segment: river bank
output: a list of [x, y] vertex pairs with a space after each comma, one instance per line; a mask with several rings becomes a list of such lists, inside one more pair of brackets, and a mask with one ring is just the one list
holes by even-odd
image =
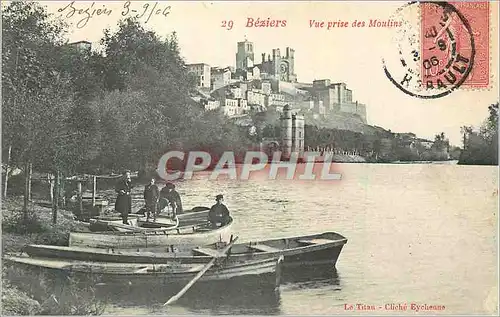
[[[93, 295], [93, 291], [90, 287], [82, 292], [80, 282], [69, 279], [64, 280], [41, 276], [30, 270], [21, 270], [3, 262], [2, 267], [2, 314], [7, 315], [94, 315], [100, 313], [101, 304]], [[23, 213], [23, 198], [18, 196], [2, 199], [2, 253], [20, 253], [25, 245], [33, 244], [67, 245], [70, 231], [84, 228], [76, 221], [72, 212], [65, 210], [59, 210], [57, 224], [52, 224], [52, 211], [48, 202], [42, 201], [29, 202], [27, 218]], [[33, 279], [38, 281], [34, 286]]]

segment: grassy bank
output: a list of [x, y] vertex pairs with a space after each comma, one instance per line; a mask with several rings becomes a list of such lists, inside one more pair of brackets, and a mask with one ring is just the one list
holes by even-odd
[[[23, 268], [3, 262], [2, 267], [2, 315], [94, 315], [102, 313], [104, 303], [96, 297], [93, 285], [90, 281], [77, 280], [68, 275], [47, 275], [39, 270]], [[52, 211], [47, 202], [40, 201], [29, 204], [27, 218], [23, 212], [23, 202], [22, 197], [8, 197], [2, 201], [2, 253], [20, 253], [27, 244], [35, 244], [67, 245], [70, 231], [85, 229], [75, 219], [71, 212], [64, 210], [59, 211], [56, 225], [52, 224]]]
[[67, 245], [69, 240], [69, 233], [73, 230], [85, 229], [75, 219], [73, 214], [69, 211], [63, 210], [59, 210], [56, 224], [52, 224], [52, 209], [47, 207], [50, 203], [41, 201], [28, 204], [28, 214], [26, 220], [23, 211], [23, 202], [22, 197], [13, 197], [2, 200], [2, 244], [3, 252], [17, 252], [21, 250], [24, 245], [36, 243], [38, 244]]

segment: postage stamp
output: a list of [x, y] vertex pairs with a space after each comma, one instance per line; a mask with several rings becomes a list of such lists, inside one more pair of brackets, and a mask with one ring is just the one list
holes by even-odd
[[[490, 88], [490, 58], [489, 54], [490, 40], [490, 21], [489, 2], [413, 2], [398, 9], [395, 15], [404, 20], [405, 28], [398, 30], [398, 44], [399, 60], [394, 58], [394, 64], [401, 63], [397, 66], [393, 65], [390, 71], [384, 59], [384, 69], [391, 82], [405, 93], [414, 97], [429, 99], [444, 97], [459, 88]], [[396, 67], [401, 68], [395, 72], [390, 72]]]
[[361, 1], [36, 1], [2, 1], [2, 114], [1, 155], [2, 315], [106, 315], [287, 316], [378, 315], [499, 315], [498, 246], [499, 205], [498, 138], [499, 2]]
[[421, 59], [422, 63], [421, 72], [424, 77], [423, 84], [427, 89], [440, 88], [446, 89], [450, 87], [459, 86], [463, 88], [482, 88], [489, 87], [490, 81], [490, 63], [489, 48], [490, 44], [489, 37], [490, 28], [489, 24], [490, 16], [488, 2], [463, 2], [437, 3], [423, 2], [421, 6]]

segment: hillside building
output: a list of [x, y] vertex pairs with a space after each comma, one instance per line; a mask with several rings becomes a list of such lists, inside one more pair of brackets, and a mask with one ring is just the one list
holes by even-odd
[[210, 89], [211, 85], [211, 69], [210, 65], [203, 63], [197, 63], [195, 64], [190, 64], [186, 65], [189, 73], [191, 73], [195, 75], [197, 79], [197, 87], [199, 88], [203, 88]]
[[90, 52], [92, 47], [92, 43], [88, 41], [78, 41], [76, 42], [68, 43], [68, 46], [71, 47], [75, 48], [78, 52]]
[[253, 43], [245, 39], [245, 41], [237, 43], [236, 64], [236, 69], [239, 70], [246, 70], [253, 67], [254, 65], [254, 51], [253, 47], [254, 47]]
[[211, 69], [211, 90], [215, 90], [227, 85], [231, 84], [231, 71], [229, 67], [223, 68], [214, 67], [212, 68]]
[[348, 113], [359, 116], [364, 123], [367, 123], [366, 112], [366, 105], [360, 103], [352, 100], [352, 90], [348, 89], [345, 83], [331, 83], [329, 79], [313, 80], [312, 94], [316, 104], [315, 113]]

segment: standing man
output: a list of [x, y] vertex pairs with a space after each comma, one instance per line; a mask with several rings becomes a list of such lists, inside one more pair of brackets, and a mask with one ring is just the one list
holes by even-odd
[[132, 185], [130, 171], [125, 171], [122, 178], [118, 181], [115, 187], [115, 191], [116, 191], [118, 195], [116, 199], [115, 206], [115, 210], [119, 212], [122, 216], [123, 224], [128, 224], [128, 216], [130, 212], [131, 214], [132, 200], [131, 195]]
[[144, 192], [144, 196], [146, 211], [146, 217], [147, 217], [146, 221], [149, 221], [150, 216], [152, 216], [154, 220], [155, 218], [156, 220], [156, 213], [159, 196], [159, 190], [155, 183], [155, 179], [153, 176], [150, 180], [150, 183], [145, 186]]
[[216, 204], [213, 205], [210, 210], [208, 216], [211, 223], [213, 227], [217, 227], [219, 222], [221, 227], [222, 226], [226, 225], [229, 221], [229, 211], [227, 207], [222, 203], [223, 201], [223, 196], [224, 195], [220, 194], [216, 196]]

